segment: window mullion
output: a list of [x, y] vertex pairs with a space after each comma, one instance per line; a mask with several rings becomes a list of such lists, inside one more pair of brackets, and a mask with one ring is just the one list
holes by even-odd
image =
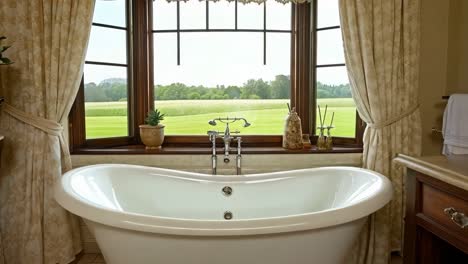
[[315, 109], [314, 100], [310, 100], [314, 97], [314, 93], [311, 89], [311, 73], [314, 69], [311, 65], [311, 42], [312, 44], [310, 33], [311, 32], [310, 17], [311, 6], [308, 2], [302, 4], [296, 4], [294, 24], [295, 28], [294, 53], [295, 53], [294, 78], [294, 90], [291, 94], [291, 101], [301, 119], [303, 132], [307, 134], [311, 134], [315, 121], [312, 117]]
[[206, 1], [206, 14], [205, 12], [206, 16], [206, 30], [209, 30], [209, 1]]
[[152, 73], [152, 68], [150, 62], [151, 53], [149, 53], [151, 40], [149, 34], [151, 27], [148, 20], [150, 5], [145, 1], [138, 1], [134, 0], [132, 13], [133, 31], [132, 70], [133, 84], [132, 101], [133, 121], [132, 123], [135, 140], [139, 140], [139, 125], [144, 124], [146, 115], [148, 111], [154, 108], [153, 95], [152, 91], [153, 89], [152, 79], [147, 77]]
[[264, 2], [263, 3], [264, 8], [263, 13], [263, 46], [263, 64], [266, 65], [266, 1]]
[[177, 65], [180, 66], [180, 2], [178, 1], [176, 2], [177, 8]]
[[238, 28], [238, 2], [239, 1], [235, 0], [235, 30], [239, 29]]

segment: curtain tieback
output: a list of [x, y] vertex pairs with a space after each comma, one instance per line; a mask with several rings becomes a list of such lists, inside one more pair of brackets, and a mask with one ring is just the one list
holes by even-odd
[[63, 126], [59, 123], [54, 121], [39, 117], [33, 116], [30, 114], [20, 110], [8, 104], [4, 103], [3, 107], [3, 111], [7, 113], [13, 117], [27, 124], [37, 128], [43, 131], [48, 134], [53, 135], [60, 137], [62, 136]]
[[403, 113], [395, 117], [383, 122], [372, 123], [368, 123], [367, 126], [368, 126], [375, 129], [380, 129], [390, 125], [399, 121], [408, 116], [412, 114], [419, 108], [419, 104], [416, 105]]

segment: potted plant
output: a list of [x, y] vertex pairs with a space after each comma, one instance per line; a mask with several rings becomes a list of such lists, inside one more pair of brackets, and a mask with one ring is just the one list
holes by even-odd
[[[12, 46], [0, 46], [0, 65], [6, 65], [14, 63], [9, 59], [5, 57], [3, 57], [3, 52], [4, 52], [9, 48]], [[0, 41], [7, 39], [5, 38], [7, 37], [1, 36], [0, 37]]]
[[145, 145], [147, 149], [159, 149], [163, 143], [164, 139], [164, 128], [165, 126], [160, 123], [164, 118], [165, 114], [161, 113], [159, 110], [155, 109], [155, 110], [148, 112], [147, 118], [145, 120], [145, 124], [139, 126], [140, 130], [140, 137], [142, 141]]

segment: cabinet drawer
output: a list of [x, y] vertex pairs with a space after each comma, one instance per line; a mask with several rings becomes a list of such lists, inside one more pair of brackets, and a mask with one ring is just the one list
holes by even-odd
[[454, 222], [448, 214], [443, 211], [447, 208], [453, 208], [460, 213], [464, 213], [466, 218], [468, 215], [468, 201], [459, 198], [449, 194], [443, 191], [422, 183], [421, 194], [421, 213], [433, 220], [438, 224], [443, 226], [450, 231], [464, 242], [468, 243], [468, 227], [462, 228]]

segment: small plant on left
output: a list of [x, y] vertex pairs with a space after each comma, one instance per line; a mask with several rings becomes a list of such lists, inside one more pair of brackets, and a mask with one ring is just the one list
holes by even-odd
[[[12, 46], [2, 46], [0, 45], [0, 65], [6, 65], [14, 63], [8, 58], [3, 56], [3, 54], [6, 50], [10, 48]], [[0, 36], [0, 42], [1, 44], [1, 41], [6, 39], [6, 37], [4, 36]]]
[[164, 120], [164, 118], [165, 114], [161, 113], [158, 109], [156, 109], [149, 112], [148, 113], [146, 120], [145, 118], [145, 123], [151, 126], [155, 126], [159, 125], [162, 120]]

